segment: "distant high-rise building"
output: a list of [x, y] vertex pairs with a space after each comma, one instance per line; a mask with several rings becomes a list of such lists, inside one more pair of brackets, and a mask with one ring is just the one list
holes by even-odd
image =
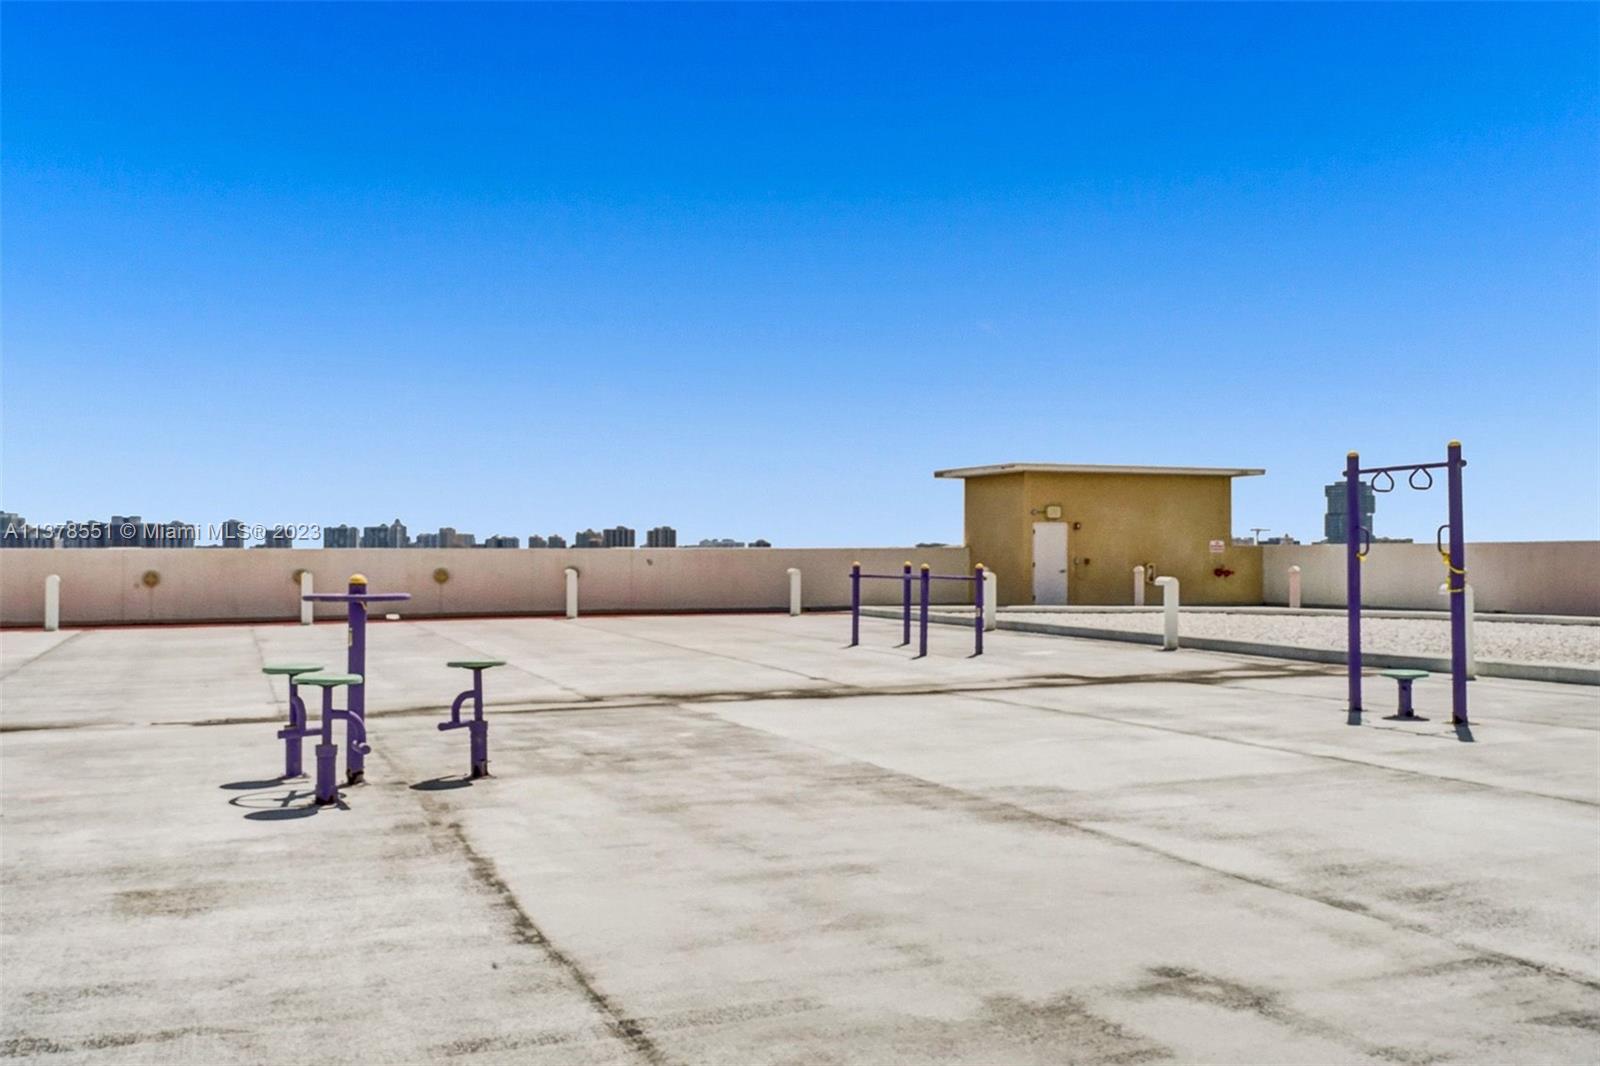
[[658, 526], [647, 531], [647, 547], [654, 548], [669, 548], [676, 547], [676, 530], [669, 526]]
[[148, 547], [191, 548], [195, 546], [198, 529], [192, 524], [176, 520], [166, 523], [151, 523], [142, 530], [143, 544]]
[[437, 533], [419, 534], [415, 540], [415, 546], [421, 548], [468, 548], [476, 546], [476, 536], [469, 533], [460, 533], [452, 527], [441, 527]]
[[229, 519], [222, 524], [220, 535], [220, 545], [225, 548], [244, 548], [244, 524], [241, 520]]
[[0, 510], [0, 548], [51, 547], [51, 539], [43, 536], [42, 532], [29, 526], [25, 518], [17, 513]]
[[[1346, 483], [1341, 480], [1324, 487], [1327, 504], [1325, 519], [1325, 538], [1328, 543], [1347, 543], [1351, 524], [1347, 509]], [[1375, 513], [1375, 494], [1370, 484], [1362, 483], [1359, 489], [1359, 504], [1361, 513], [1358, 517], [1359, 527], [1367, 529], [1369, 537], [1373, 532], [1373, 517]]]
[[552, 533], [547, 539], [547, 547], [554, 549], [563, 549], [569, 547], [565, 538], [559, 534]]
[[363, 528], [360, 546], [364, 548], [403, 548], [409, 546], [410, 542], [405, 525], [398, 518], [390, 524]]
[[111, 547], [131, 547], [140, 546], [143, 542], [142, 536], [143, 524], [141, 516], [120, 516], [112, 515], [107, 540]]
[[53, 547], [59, 538], [64, 537], [64, 531], [56, 528], [44, 529], [31, 526], [23, 516], [14, 512], [0, 511], [0, 548], [46, 548]]
[[360, 546], [361, 531], [356, 527], [349, 525], [323, 526], [323, 548], [355, 548]]
[[576, 533], [574, 538], [573, 547], [578, 548], [599, 548], [605, 546], [605, 538], [598, 532], [591, 528]]
[[518, 548], [520, 543], [519, 537], [495, 535], [487, 538], [480, 546], [486, 548]]
[[288, 549], [293, 547], [293, 539], [291, 531], [284, 526], [267, 527], [261, 547], [273, 549]]
[[619, 526], [603, 530], [603, 545], [608, 548], [635, 547], [635, 530], [624, 526]]
[[543, 536], [536, 534], [531, 534], [528, 538], [528, 543], [527, 545], [529, 549], [548, 547], [548, 543]]

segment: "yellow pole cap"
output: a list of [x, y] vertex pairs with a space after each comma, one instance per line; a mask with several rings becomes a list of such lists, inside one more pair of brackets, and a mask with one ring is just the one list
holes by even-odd
[[861, 565], [859, 561], [855, 561], [852, 563], [852, 567], [857, 568]]
[[930, 569], [930, 565], [925, 563], [920, 566], [920, 570], [926, 571]]
[[358, 573], [353, 575], [349, 579], [349, 584], [363, 585], [363, 586], [368, 584], [368, 579], [363, 575]]
[[1354, 451], [1350, 451], [1347, 453], [1347, 457], [1358, 457], [1358, 452]]
[[1448, 442], [1448, 446], [1461, 447], [1461, 440], [1452, 440]]

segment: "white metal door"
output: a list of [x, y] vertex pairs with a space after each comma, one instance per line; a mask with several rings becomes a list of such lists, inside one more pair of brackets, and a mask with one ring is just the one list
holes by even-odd
[[1067, 537], [1068, 527], [1065, 522], [1035, 522], [1033, 526], [1033, 603], [1044, 605], [1065, 605], [1067, 601]]

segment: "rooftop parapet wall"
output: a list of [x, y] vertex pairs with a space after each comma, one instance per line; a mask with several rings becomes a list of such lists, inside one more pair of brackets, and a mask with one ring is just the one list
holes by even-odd
[[[565, 568], [578, 569], [581, 613], [776, 610], [788, 608], [788, 568], [802, 571], [803, 605], [808, 609], [842, 608], [850, 604], [849, 568], [857, 560], [871, 573], [899, 572], [903, 562], [928, 563], [935, 573], [969, 574], [972, 562], [965, 547], [937, 548], [783, 549], [779, 548], [581, 549], [23, 549], [0, 551], [0, 625], [35, 626], [43, 624], [45, 578], [53, 573], [61, 577], [61, 625], [291, 620], [300, 617], [298, 571], [309, 570], [318, 592], [343, 591], [351, 573], [366, 574], [374, 591], [409, 591], [413, 599], [391, 608], [406, 616], [557, 614], [564, 610]], [[865, 581], [862, 601], [871, 604], [900, 603], [899, 582]], [[971, 587], [959, 582], [934, 582], [931, 595], [935, 603], [968, 602]], [[344, 617], [342, 603], [316, 604], [317, 619]], [[154, 588], [142, 582], [147, 570], [160, 576]], [[433, 574], [442, 567], [449, 579], [438, 583]]]
[[[1600, 541], [1551, 541], [1547, 542], [1483, 542], [1466, 544], [1467, 581], [1474, 587], [1476, 611], [1485, 612], [1600, 616]], [[1447, 576], [1443, 561], [1434, 544], [1397, 544], [1373, 543], [1362, 571], [1362, 603], [1375, 608], [1442, 610], [1449, 605], [1437, 589]], [[1264, 546], [1264, 602], [1269, 605], [1288, 604], [1288, 567], [1301, 566], [1302, 605], [1340, 607], [1346, 603], [1345, 545]]]

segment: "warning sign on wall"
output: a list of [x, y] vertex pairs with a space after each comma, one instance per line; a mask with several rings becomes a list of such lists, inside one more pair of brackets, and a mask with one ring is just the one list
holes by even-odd
[[1223, 554], [1225, 550], [1225, 542], [1220, 539], [1213, 539], [1209, 541], [1209, 550], [1211, 554]]

